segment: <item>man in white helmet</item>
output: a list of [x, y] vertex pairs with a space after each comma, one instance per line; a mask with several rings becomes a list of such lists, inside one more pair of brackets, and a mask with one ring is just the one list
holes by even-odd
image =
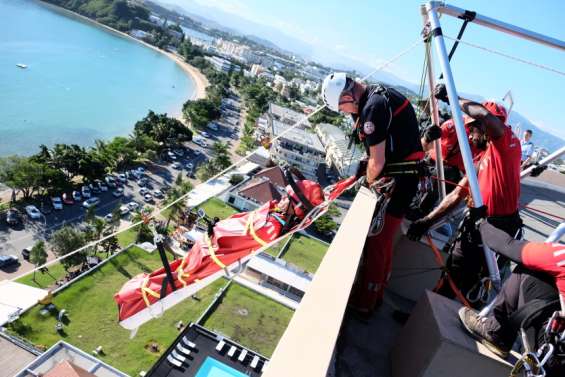
[[[422, 160], [424, 155], [420, 139], [419, 127], [414, 109], [406, 97], [394, 89], [378, 85], [367, 85], [347, 77], [345, 73], [332, 73], [326, 77], [322, 85], [322, 98], [329, 109], [351, 114], [355, 123], [354, 137], [364, 144], [368, 156], [366, 178], [370, 186], [379, 178], [387, 175], [387, 166], [399, 162]], [[406, 211], [417, 191], [419, 176], [414, 174], [402, 174], [395, 176], [396, 184], [386, 210], [384, 226], [378, 235], [368, 237], [365, 245], [364, 260], [350, 305], [360, 313], [369, 314], [382, 302], [385, 287], [389, 279], [392, 263], [392, 242]]]

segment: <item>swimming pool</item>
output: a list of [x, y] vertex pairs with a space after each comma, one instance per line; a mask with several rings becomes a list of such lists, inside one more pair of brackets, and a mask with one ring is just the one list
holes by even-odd
[[248, 376], [217, 360], [209, 356], [208, 356], [198, 371], [195, 377], [248, 377]]

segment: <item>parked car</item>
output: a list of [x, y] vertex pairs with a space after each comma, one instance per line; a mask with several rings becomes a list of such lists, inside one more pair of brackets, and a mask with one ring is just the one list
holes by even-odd
[[189, 162], [189, 163], [186, 164], [186, 168], [189, 170], [191, 170], [195, 167], [194, 166], [193, 164]]
[[100, 190], [100, 191], [104, 192], [108, 191], [108, 187], [105, 183], [100, 180], [96, 180], [95, 183], [98, 187]]
[[72, 194], [64, 193], [63, 192], [62, 199], [63, 203], [66, 205], [72, 205], [74, 204], [74, 200]]
[[82, 197], [86, 199], [90, 198], [91, 196], [91, 192], [88, 186], [82, 186], [81, 191]]
[[197, 156], [201, 154], [201, 151], [199, 150], [194, 150], [194, 154]]
[[88, 186], [90, 188], [91, 192], [95, 194], [98, 194], [102, 191], [97, 183], [93, 183]]
[[127, 178], [126, 174], [118, 174], [118, 180], [124, 184], [127, 182]]
[[139, 174], [144, 175], [145, 173], [145, 169], [143, 167], [139, 167], [136, 169]]
[[121, 215], [125, 215], [129, 213], [130, 209], [128, 206], [129, 205], [123, 205], [121, 206], [120, 207], [120, 211]]
[[160, 199], [164, 197], [164, 194], [159, 190], [154, 190], [152, 194], [153, 194], [154, 197]]
[[139, 208], [139, 204], [137, 202], [133, 201], [131, 202], [130, 202], [126, 205], [129, 207], [130, 211], [134, 211], [138, 209]]
[[175, 161], [177, 158], [175, 154], [170, 151], [167, 152], [167, 157], [171, 160]]
[[41, 213], [36, 206], [32, 205], [29, 205], [25, 207], [25, 210], [28, 216], [32, 219], [40, 219], [42, 215]]
[[172, 164], [172, 168], [174, 169], [181, 170], [182, 168], [182, 164], [178, 162], [176, 162]]
[[140, 178], [137, 182], [137, 184], [141, 187], [143, 187], [147, 185], [148, 181], [146, 178]]
[[[207, 128], [212, 129], [210, 130], [218, 131], [218, 125], [212, 122], [211, 122], [207, 124]], [[205, 136], [204, 133], [206, 132], [202, 132], [202, 135]]]
[[173, 153], [176, 155], [180, 157], [182, 157], [184, 154], [183, 150], [179, 148], [176, 149], [175, 150], [174, 148]]
[[63, 208], [63, 203], [60, 197], [51, 197], [51, 201], [52, 205], [55, 210], [62, 210]]
[[153, 198], [151, 194], [148, 193], [144, 195], [144, 201], [149, 203], [152, 202], [153, 202]]
[[24, 248], [21, 253], [24, 260], [29, 260], [31, 252], [32, 247], [30, 246], [25, 248]]
[[12, 226], [17, 225], [22, 222], [21, 221], [21, 216], [18, 210], [17, 210], [13, 208], [7, 211], [6, 216], [6, 223]]
[[104, 216], [104, 220], [107, 222], [111, 222], [113, 218], [112, 213], [109, 213]]
[[6, 267], [19, 264], [19, 260], [17, 256], [13, 255], [0, 255], [0, 267]]
[[74, 201], [78, 201], [82, 200], [82, 196], [80, 192], [78, 191], [73, 191], [72, 193], [72, 197]]
[[92, 197], [83, 202], [82, 206], [87, 209], [92, 207], [96, 205], [100, 202], [100, 199], [96, 197]]
[[202, 133], [201, 131], [201, 136], [204, 138], [209, 138], [210, 136], [211, 135], [206, 132], [204, 130]]
[[112, 195], [116, 197], [120, 197], [123, 196], [124, 192], [124, 189], [120, 187], [118, 188], [116, 188], [112, 193]]
[[116, 186], [116, 182], [113, 176], [106, 176], [105, 179], [106, 184], [107, 182], [108, 187], [115, 188]]

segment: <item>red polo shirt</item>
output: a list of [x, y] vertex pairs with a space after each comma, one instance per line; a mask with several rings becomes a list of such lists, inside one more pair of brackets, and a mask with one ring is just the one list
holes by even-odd
[[[456, 168], [463, 172], [465, 172], [462, 156], [461, 155], [457, 137], [456, 129], [453, 120], [451, 119], [445, 122], [440, 126], [441, 130], [441, 135], [440, 142], [442, 157], [445, 164]], [[484, 151], [478, 148], [472, 143], [470, 143], [471, 152], [475, 162], [479, 161]], [[435, 148], [432, 148], [429, 152], [431, 158], [435, 161], [436, 159], [436, 155]], [[467, 124], [465, 127], [467, 135], [468, 136], [470, 132]]]
[[565, 245], [556, 243], [546, 243], [528, 242], [522, 250], [522, 261], [525, 267], [544, 272], [555, 278], [556, 285], [563, 302], [565, 302]]
[[504, 133], [501, 137], [495, 140], [489, 140], [487, 149], [480, 161], [478, 171], [478, 178], [479, 188], [483, 199], [483, 203], [487, 206], [487, 216], [504, 216], [516, 213], [518, 209], [520, 192], [520, 176], [521, 148], [519, 139], [516, 137], [509, 126], [505, 126]]

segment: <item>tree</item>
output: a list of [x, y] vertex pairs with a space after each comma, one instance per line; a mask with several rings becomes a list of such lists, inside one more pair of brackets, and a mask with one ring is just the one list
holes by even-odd
[[201, 165], [200, 166], [196, 174], [197, 178], [203, 181], [207, 180], [213, 176], [217, 174], [231, 165], [231, 159], [229, 153], [227, 144], [220, 142], [216, 142], [213, 147], [212, 157], [209, 161]]
[[169, 224], [172, 219], [177, 217], [179, 214], [183, 212], [186, 206], [186, 200], [179, 200], [183, 195], [179, 188], [175, 186], [168, 192], [165, 202], [166, 205], [171, 205], [168, 208], [167, 221], [165, 227], [168, 229]]
[[[204, 99], [199, 99], [195, 101], [189, 100], [183, 106], [182, 112], [186, 121], [190, 122], [193, 127], [199, 129], [204, 128], [207, 124], [221, 115], [220, 109], [220, 104], [208, 98]], [[210, 89], [207, 95], [214, 94]]]
[[100, 243], [100, 246], [105, 253], [106, 251], [106, 256], [108, 257], [115, 252], [115, 251], [120, 249], [120, 246], [118, 240], [116, 236], [111, 236]]
[[337, 229], [337, 224], [332, 218], [332, 217], [327, 214], [325, 214], [313, 223], [314, 227], [319, 233], [326, 234], [333, 231]]
[[239, 174], [234, 174], [230, 176], [229, 184], [230, 182], [230, 184], [235, 186], [236, 185], [243, 181], [244, 178], [243, 175]]
[[87, 208], [85, 212], [85, 222], [92, 224], [94, 221], [96, 217], [96, 210], [95, 206], [91, 206]]
[[134, 132], [139, 135], [148, 135], [156, 144], [165, 145], [170, 145], [192, 140], [192, 131], [176, 118], [167, 117], [167, 114], [157, 114], [152, 111], [149, 111], [147, 116], [135, 124], [134, 128]]
[[[36, 242], [32, 248], [30, 252], [29, 261], [37, 268], [42, 265], [46, 263], [48, 254], [45, 249], [45, 245], [44, 241], [40, 240], [41, 241]], [[34, 268], [33, 275], [33, 281], [35, 281], [35, 275], [36, 271]]]
[[[62, 257], [82, 247], [86, 244], [86, 239], [84, 233], [69, 226], [64, 226], [54, 233], [50, 241], [54, 252], [57, 256]], [[84, 250], [62, 259], [61, 262], [67, 272], [70, 267], [84, 263], [86, 254]]]
[[16, 192], [21, 191], [25, 199], [31, 198], [32, 194], [41, 188], [44, 181], [44, 171], [49, 168], [45, 165], [37, 162], [27, 157], [13, 156], [0, 158], [0, 182], [2, 182]]

